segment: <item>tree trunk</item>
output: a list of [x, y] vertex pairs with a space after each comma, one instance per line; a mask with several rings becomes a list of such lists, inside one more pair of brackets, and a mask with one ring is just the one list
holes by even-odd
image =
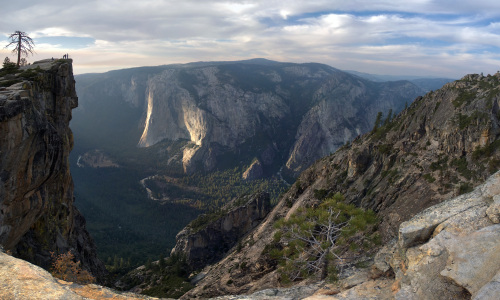
[[20, 64], [21, 52], [21, 48], [22, 38], [20, 33], [19, 32], [18, 39], [18, 53], [17, 66], [18, 68]]

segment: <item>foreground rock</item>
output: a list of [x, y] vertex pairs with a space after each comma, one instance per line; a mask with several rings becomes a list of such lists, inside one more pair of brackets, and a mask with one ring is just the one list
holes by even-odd
[[69, 126], [72, 109], [78, 105], [71, 60], [44, 60], [29, 66], [23, 73], [9, 74], [8, 78], [0, 78], [1, 86], [8, 86], [0, 89], [0, 244], [16, 256], [46, 268], [50, 267], [51, 259], [50, 252], [65, 253], [70, 250], [97, 279], [102, 279], [106, 272], [103, 264], [97, 257], [94, 243], [85, 228], [85, 220], [74, 205], [73, 183], [69, 168], [69, 154], [73, 146], [73, 136]]
[[64, 300], [105, 299], [114, 299], [118, 300], [123, 299], [158, 299], [130, 293], [119, 293], [110, 289], [97, 285], [92, 284], [88, 285], [81, 285], [56, 279], [43, 269], [25, 261], [15, 258], [0, 251], [0, 299], [24, 299], [55, 300], [59, 299]]
[[500, 294], [500, 286], [498, 282], [498, 274], [500, 270], [500, 225], [495, 218], [490, 218], [486, 213], [500, 196], [500, 171], [487, 180], [485, 184], [478, 187], [472, 192], [427, 209], [412, 219], [402, 224], [400, 230], [398, 247], [396, 252], [405, 254], [401, 259], [393, 257], [392, 265], [396, 273], [396, 279], [400, 284], [400, 289], [395, 298], [400, 299], [472, 299], [497, 299]]

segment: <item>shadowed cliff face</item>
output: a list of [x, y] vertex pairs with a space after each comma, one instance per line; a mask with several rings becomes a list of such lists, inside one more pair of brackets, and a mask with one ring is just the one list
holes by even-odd
[[46, 60], [32, 64], [24, 74], [32, 73], [25, 78], [9, 75], [14, 84], [0, 91], [0, 242], [6, 250], [10, 250], [17, 256], [46, 268], [50, 266], [50, 252], [63, 253], [71, 250], [84, 266], [100, 279], [105, 272], [104, 266], [97, 258], [94, 244], [85, 228], [85, 221], [73, 204], [73, 183], [69, 168], [68, 156], [73, 146], [73, 137], [69, 125], [71, 110], [78, 105], [72, 69], [71, 60]]
[[188, 265], [194, 270], [199, 270], [209, 264], [217, 261], [223, 257], [237, 242], [242, 237], [258, 225], [264, 219], [271, 209], [269, 194], [265, 193], [259, 193], [242, 197], [234, 200], [224, 207], [218, 215], [212, 221], [210, 215], [202, 215], [179, 232], [176, 238], [176, 245], [172, 250], [172, 254], [178, 254], [185, 255]]

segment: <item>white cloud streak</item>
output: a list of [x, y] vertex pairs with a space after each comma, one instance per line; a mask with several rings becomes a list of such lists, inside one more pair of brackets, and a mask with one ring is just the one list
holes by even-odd
[[[500, 22], [500, 3], [493, 1], [410, 0], [405, 2], [357, 0], [343, 1], [334, 0], [244, 1], [204, 1], [198, 0], [166, 1], [95, 0], [77, 1], [46, 0], [42, 1], [21, 0], [3, 5], [0, 23], [0, 45], [7, 42], [1, 38], [16, 30], [28, 31], [34, 39], [45, 37], [81, 37], [94, 39], [94, 43], [84, 48], [74, 49], [61, 43], [37, 44], [35, 59], [60, 56], [69, 52], [74, 59], [75, 73], [98, 72], [120, 68], [196, 61], [235, 60], [262, 57], [283, 61], [326, 63], [338, 68], [383, 74], [407, 74], [458, 77], [474, 72], [495, 73], [500, 67]], [[0, 55], [10, 55], [8, 50], [0, 49]]]

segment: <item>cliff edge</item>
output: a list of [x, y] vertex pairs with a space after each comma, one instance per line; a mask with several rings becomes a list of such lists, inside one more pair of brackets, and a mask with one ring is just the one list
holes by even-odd
[[72, 69], [72, 60], [49, 60], [40, 61], [6, 75], [5, 69], [0, 78], [0, 244], [15, 256], [46, 268], [50, 267], [51, 259], [51, 252], [64, 253], [71, 250], [77, 259], [81, 261], [84, 268], [89, 270], [98, 280], [102, 279], [106, 272], [104, 265], [97, 257], [95, 246], [85, 227], [85, 220], [74, 205], [73, 186], [68, 157], [73, 145], [73, 136], [69, 126], [72, 109], [77, 107], [78, 103]]

